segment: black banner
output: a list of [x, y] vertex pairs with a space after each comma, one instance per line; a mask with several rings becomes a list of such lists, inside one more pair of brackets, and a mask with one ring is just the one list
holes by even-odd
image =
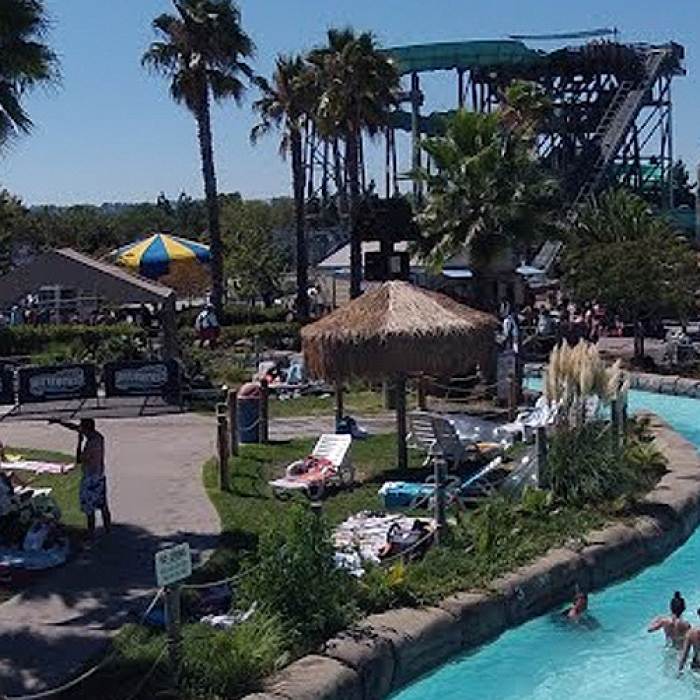
[[97, 392], [96, 367], [90, 364], [75, 365], [39, 366], [23, 367], [18, 370], [18, 400], [19, 404], [78, 399], [97, 398]]
[[180, 394], [181, 373], [179, 363], [174, 360], [162, 361], [130, 362], [109, 363], [104, 366], [104, 374], [105, 392], [107, 397], [142, 397], [157, 396], [162, 397], [171, 402], [177, 402]]
[[12, 405], [15, 403], [14, 398], [14, 380], [13, 371], [8, 367], [0, 366], [0, 405]]

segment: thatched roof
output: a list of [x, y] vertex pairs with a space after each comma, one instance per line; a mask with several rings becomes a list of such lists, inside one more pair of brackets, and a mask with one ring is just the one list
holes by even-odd
[[402, 373], [411, 374], [456, 375], [486, 361], [494, 349], [497, 320], [492, 316], [465, 306], [444, 295], [423, 289], [405, 282], [394, 281], [384, 283], [318, 321], [302, 329], [302, 343], [306, 365], [312, 375], [330, 380], [354, 377], [379, 378]]

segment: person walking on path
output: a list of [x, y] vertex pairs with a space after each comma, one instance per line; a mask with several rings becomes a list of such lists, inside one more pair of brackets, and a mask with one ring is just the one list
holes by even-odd
[[58, 425], [78, 433], [78, 441], [76, 453], [76, 461], [81, 467], [81, 478], [79, 495], [81, 511], [86, 515], [87, 521], [88, 537], [93, 540], [95, 532], [95, 511], [100, 509], [104, 531], [109, 532], [111, 528], [111, 514], [108, 506], [105, 470], [105, 446], [104, 437], [96, 428], [94, 419], [84, 418], [77, 424], [52, 418], [49, 423]]

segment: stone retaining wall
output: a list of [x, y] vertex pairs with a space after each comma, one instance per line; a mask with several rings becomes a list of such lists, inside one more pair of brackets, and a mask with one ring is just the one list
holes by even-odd
[[248, 696], [243, 700], [380, 700], [456, 655], [493, 639], [507, 629], [524, 622], [570, 600], [577, 585], [586, 590], [595, 590], [628, 576], [665, 557], [688, 538], [700, 521], [700, 456], [694, 446], [653, 415], [651, 425], [659, 448], [669, 459], [669, 471], [643, 501], [643, 515], [629, 525], [616, 524], [588, 535], [586, 545], [577, 551], [564, 548], [553, 550], [533, 563], [492, 583], [489, 592], [459, 593], [430, 608], [393, 610], [368, 617], [353, 629], [329, 641], [319, 654], [307, 656], [293, 663], [267, 682], [264, 692]]
[[693, 398], [700, 398], [700, 381], [693, 379], [672, 375], [664, 375], [633, 372], [629, 373], [631, 388], [649, 392], [685, 396]]

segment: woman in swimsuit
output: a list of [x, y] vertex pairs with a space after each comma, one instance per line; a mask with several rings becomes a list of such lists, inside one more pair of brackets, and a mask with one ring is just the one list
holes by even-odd
[[683, 643], [687, 634], [691, 627], [689, 623], [682, 619], [686, 606], [685, 602], [679, 591], [676, 591], [670, 603], [670, 617], [660, 616], [652, 620], [648, 628], [648, 632], [664, 631], [667, 643], [679, 648]]

